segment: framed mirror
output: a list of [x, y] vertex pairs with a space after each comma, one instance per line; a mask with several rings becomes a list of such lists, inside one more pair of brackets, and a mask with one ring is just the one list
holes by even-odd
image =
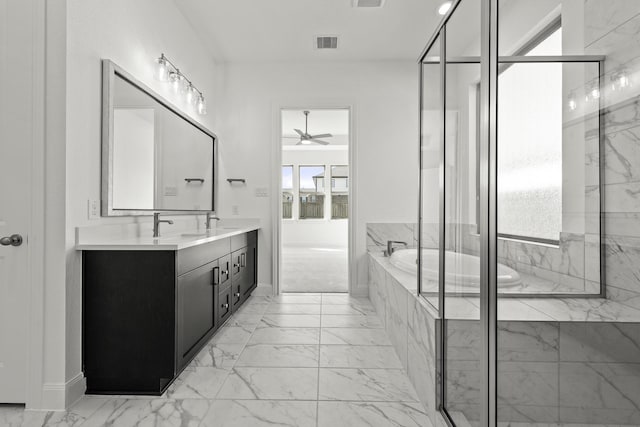
[[102, 61], [103, 83], [102, 128], [102, 216], [118, 216], [151, 215], [153, 211], [169, 211], [176, 214], [215, 211], [215, 197], [217, 146], [217, 138], [213, 133], [180, 111], [111, 61], [106, 59]]

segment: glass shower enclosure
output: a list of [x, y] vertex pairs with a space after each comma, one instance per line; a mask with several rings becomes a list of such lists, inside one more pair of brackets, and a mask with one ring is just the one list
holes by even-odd
[[451, 425], [541, 424], [640, 425], [640, 218], [640, 83], [640, 2], [632, 0], [458, 0], [453, 5], [420, 57], [420, 184], [418, 293], [438, 310], [440, 324], [437, 392], [440, 412]]

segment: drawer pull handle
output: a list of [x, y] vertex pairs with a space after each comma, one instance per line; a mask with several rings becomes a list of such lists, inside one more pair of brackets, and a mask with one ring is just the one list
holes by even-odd
[[240, 295], [240, 293], [238, 292], [234, 294], [236, 295], [234, 296], [239, 297]]
[[233, 266], [235, 268], [241, 267], [240, 266], [240, 264], [238, 264], [234, 263]]
[[229, 308], [229, 304], [224, 304], [223, 303], [222, 308], [228, 309]]

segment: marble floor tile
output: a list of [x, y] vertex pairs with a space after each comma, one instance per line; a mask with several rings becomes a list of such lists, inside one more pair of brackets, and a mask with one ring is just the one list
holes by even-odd
[[363, 297], [355, 297], [345, 293], [337, 294], [326, 293], [322, 295], [322, 304], [325, 305], [349, 304], [358, 305], [371, 305], [369, 298]]
[[392, 345], [386, 332], [382, 329], [354, 328], [321, 328], [320, 344], [356, 345]]
[[318, 304], [301, 304], [290, 303], [286, 304], [271, 304], [266, 311], [266, 313], [271, 314], [289, 314], [312, 315], [317, 315], [321, 313], [321, 306]]
[[217, 396], [218, 399], [256, 399], [279, 400], [316, 400], [318, 396], [318, 368], [271, 368], [237, 367], [230, 373]]
[[247, 345], [236, 362], [236, 366], [269, 367], [317, 367], [319, 358], [318, 353], [318, 345], [265, 344], [252, 344]]
[[329, 305], [323, 303], [322, 308], [322, 314], [325, 315], [375, 315], [376, 313], [375, 308], [370, 304], [366, 305], [346, 304], [333, 304]]
[[200, 426], [203, 419], [209, 411], [212, 404], [212, 400], [198, 399], [179, 400], [165, 399], [123, 399], [121, 404], [110, 407], [101, 408], [89, 417], [82, 426], [92, 427], [103, 426], [123, 427], [140, 426], [195, 427]]
[[256, 329], [249, 340], [248, 344], [319, 344], [320, 336], [320, 328], [274, 328], [260, 328]]
[[242, 400], [226, 401], [219, 400], [214, 402], [209, 412], [203, 420], [202, 425], [208, 427], [271, 427], [275, 426], [290, 427], [316, 427], [317, 402], [313, 401]]
[[251, 314], [237, 313], [232, 315], [225, 324], [225, 326], [234, 326], [243, 327], [249, 330], [254, 329], [259, 323], [262, 318], [262, 314]]
[[232, 368], [235, 364], [240, 354], [244, 348], [245, 344], [229, 343], [218, 343], [216, 344], [211, 344], [204, 347], [191, 363], [190, 366], [197, 367], [207, 367]]
[[401, 369], [348, 369], [320, 368], [319, 383], [319, 400], [369, 401], [400, 401], [417, 402], [417, 396], [409, 380]]
[[280, 272], [280, 289], [289, 292], [348, 292], [348, 257], [346, 248], [334, 248], [318, 246], [310, 247], [297, 246], [293, 247], [284, 245], [281, 252], [282, 262], [282, 268]]
[[392, 369], [402, 369], [402, 365], [393, 347], [391, 346], [366, 346], [344, 345], [320, 345], [320, 367], [341, 368], [369, 368]]
[[261, 315], [264, 314], [270, 305], [270, 303], [259, 303], [245, 302], [238, 310], [235, 314], [257, 314]]
[[321, 304], [322, 300], [322, 294], [310, 294], [306, 293], [302, 294], [286, 294], [286, 293], [271, 298], [272, 304]]
[[349, 328], [383, 328], [383, 325], [379, 317], [372, 315], [367, 316], [361, 315], [322, 315], [322, 328], [338, 328], [342, 327]]
[[299, 327], [303, 328], [314, 327], [320, 327], [320, 315], [305, 315], [283, 314], [265, 314], [257, 328], [268, 327]]
[[213, 399], [229, 374], [229, 369], [210, 367], [187, 367], [169, 388], [164, 395], [170, 399]]
[[246, 344], [250, 337], [254, 329], [255, 328], [251, 328], [236, 326], [227, 326], [225, 325], [219, 330], [215, 333], [209, 344], [231, 343], [242, 344]]
[[41, 412], [25, 411], [24, 406], [20, 405], [10, 405], [0, 404], [0, 425], [4, 427], [21, 427], [25, 426], [30, 427], [39, 427], [43, 425], [47, 417], [51, 414], [47, 412]]
[[330, 427], [343, 426], [358, 427], [381, 426], [414, 427], [431, 427], [431, 423], [423, 407], [419, 403], [397, 402], [337, 402], [321, 401], [318, 405], [318, 427]]
[[[63, 412], [59, 411], [46, 413], [46, 416], [43, 422], [38, 425], [56, 427], [72, 427], [86, 425], [88, 421], [96, 411], [112, 399], [100, 397], [85, 397], [71, 406], [68, 410]], [[99, 416], [92, 418], [96, 420], [100, 418]], [[29, 425], [29, 422], [28, 422], [23, 425]]]

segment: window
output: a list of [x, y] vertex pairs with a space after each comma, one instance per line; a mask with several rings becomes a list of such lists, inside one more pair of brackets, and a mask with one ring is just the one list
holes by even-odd
[[[498, 169], [498, 234], [503, 236], [553, 242], [558, 241], [562, 224], [562, 92], [562, 63], [519, 63], [505, 69], [499, 74], [498, 107]], [[560, 28], [556, 28], [533, 46], [527, 47], [526, 55], [562, 55], [562, 34]]]
[[331, 166], [331, 190], [332, 194], [331, 215], [331, 219], [343, 219], [348, 218], [348, 193], [349, 187], [348, 166]]
[[293, 190], [293, 168], [292, 164], [287, 166], [282, 166], [282, 219], [293, 219], [293, 200], [294, 198], [292, 190]]
[[[562, 101], [562, 63], [544, 62], [544, 63], [501, 63], [498, 79], [498, 160], [497, 170], [498, 174], [498, 236], [503, 237], [557, 244], [562, 227]], [[535, 56], [562, 55], [562, 32], [561, 23], [558, 19], [521, 48], [515, 55]]]
[[324, 210], [325, 166], [300, 166], [299, 171], [300, 180], [299, 187], [300, 193], [299, 197], [300, 205], [300, 210], [299, 219], [320, 219], [324, 218]]

